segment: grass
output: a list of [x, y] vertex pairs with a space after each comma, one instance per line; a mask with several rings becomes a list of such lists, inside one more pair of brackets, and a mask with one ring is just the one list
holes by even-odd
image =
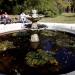
[[43, 22], [49, 22], [62, 23], [75, 23], [75, 13], [64, 13], [54, 18], [46, 17], [41, 19], [40, 21]]

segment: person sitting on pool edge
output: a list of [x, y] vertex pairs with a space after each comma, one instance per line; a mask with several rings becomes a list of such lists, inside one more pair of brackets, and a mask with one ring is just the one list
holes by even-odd
[[8, 14], [7, 13], [6, 11], [5, 13], [1, 15], [1, 19], [4, 24], [12, 23], [11, 22], [11, 20]]
[[27, 15], [23, 12], [21, 13], [19, 19], [20, 17], [20, 22], [25, 23], [27, 19], [26, 16]]

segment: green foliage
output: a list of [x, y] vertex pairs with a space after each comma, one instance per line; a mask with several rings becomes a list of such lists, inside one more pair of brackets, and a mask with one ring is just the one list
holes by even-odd
[[50, 11], [45, 11], [44, 14], [46, 17], [55, 17], [57, 15], [54, 11], [53, 13]]
[[[24, 12], [28, 13], [33, 9], [37, 9], [39, 13], [41, 13], [47, 16], [51, 16], [52, 17], [57, 16], [55, 15], [59, 14], [59, 10], [60, 11], [57, 4], [56, 0], [21, 0], [23, 1], [19, 0], [7, 0], [7, 2], [4, 0], [2, 0], [0, 1], [1, 5], [0, 3], [1, 7], [0, 8], [4, 10], [5, 10], [15, 13], [13, 14], [18, 14], [22, 12], [22, 11], [26, 11]], [[9, 8], [9, 9], [5, 9], [8, 8]], [[10, 8], [11, 8], [12, 9], [10, 9]]]
[[7, 41], [4, 41], [0, 42], [0, 51], [4, 51], [11, 48], [15, 48], [15, 45], [14, 47], [13, 42], [10, 42], [6, 40]]
[[[53, 17], [59, 14], [61, 13], [59, 12], [63, 12], [61, 10], [63, 9], [61, 7], [63, 6], [58, 6], [58, 4], [56, 0], [36, 0], [38, 1], [34, 0], [29, 1], [31, 0], [26, 0], [28, 1], [27, 4], [28, 2], [27, 6], [29, 6], [26, 8], [31, 9], [37, 9], [39, 14], [40, 13], [41, 13], [47, 16]], [[61, 4], [60, 3], [60, 5], [61, 5]]]
[[54, 58], [52, 53], [47, 53], [47, 52], [40, 49], [34, 52], [33, 50], [33, 52], [29, 52], [26, 54], [26, 58], [25, 59], [27, 64], [32, 67], [41, 66], [46, 64], [47, 62], [48, 64], [48, 60], [50, 62], [56, 59]]
[[47, 16], [53, 17], [57, 15], [62, 13], [64, 10], [65, 7], [66, 9], [68, 5], [70, 7], [72, 4], [75, 8], [75, 0], [72, 0], [72, 2], [68, 2], [63, 0], [0, 0], [0, 9], [10, 12], [12, 12], [14, 14], [19, 14], [23, 11], [26, 11], [24, 12], [28, 13], [33, 9], [37, 9], [39, 14], [40, 13], [41, 13]]
[[38, 6], [34, 8], [38, 10], [38, 12], [39, 12], [45, 15], [46, 16], [54, 17], [55, 16], [59, 14], [59, 10], [57, 4], [55, 0], [40, 0]]
[[72, 0], [72, 4], [74, 7], [75, 9], [75, 0]]
[[22, 10], [22, 7], [20, 5], [16, 5], [15, 7], [14, 5], [13, 12], [15, 14], [20, 14]]

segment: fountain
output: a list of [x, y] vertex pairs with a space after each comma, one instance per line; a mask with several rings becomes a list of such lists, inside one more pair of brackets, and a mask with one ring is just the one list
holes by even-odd
[[[37, 21], [39, 21], [41, 18], [42, 17], [37, 14], [37, 10], [32, 10], [32, 14], [30, 18], [28, 19], [30, 19], [32, 23], [31, 28], [33, 31], [38, 30], [38, 26]], [[31, 46], [35, 49], [38, 47], [39, 43], [39, 37], [37, 33], [33, 33], [31, 36], [30, 43], [31, 41]]]
[[[59, 33], [60, 32], [50, 31], [43, 31], [42, 33], [42, 30], [39, 36], [38, 33], [40, 31], [37, 31], [42, 29], [38, 27], [40, 25], [37, 23], [41, 18], [42, 17], [38, 15], [36, 10], [32, 10], [32, 14], [29, 18], [32, 22], [30, 29], [28, 28], [26, 29], [30, 32], [24, 32], [23, 35], [21, 31], [21, 34], [20, 32], [17, 38], [20, 38], [14, 41], [17, 41], [14, 43], [18, 45], [17, 47], [21, 49], [18, 49], [11, 52], [10, 50], [6, 52], [6, 55], [8, 55], [8, 54], [12, 56], [13, 55], [16, 59], [17, 60], [12, 59], [16, 62], [18, 63], [13, 65], [16, 65], [19, 67], [17, 68], [14, 66], [13, 69], [14, 67], [13, 71], [18, 75], [20, 75], [20, 73], [24, 73], [21, 71], [24, 71], [25, 74], [26, 72], [32, 74], [30, 73], [33, 71], [37, 73], [35, 70], [39, 69], [40, 72], [47, 71], [47, 70], [51, 72], [48, 73], [56, 71], [55, 72], [55, 73], [59, 71], [63, 71], [63, 73], [65, 69], [66, 71], [68, 70], [67, 67], [69, 68], [71, 65], [71, 69], [74, 68], [75, 70], [75, 67], [72, 67], [75, 65], [74, 60], [75, 62], [75, 54], [71, 54], [73, 53], [70, 51], [71, 50], [65, 47], [64, 49], [63, 43], [64, 41], [67, 45], [66, 41], [68, 41], [67, 37], [68, 38], [69, 38], [68, 33], [66, 36], [65, 34], [61, 32]], [[75, 45], [75, 41], [74, 44], [72, 41], [70, 44], [71, 47], [71, 45]], [[27, 58], [27, 60], [25, 59], [25, 64], [24, 61], [24, 59], [25, 58]], [[2, 61], [5, 63], [6, 63], [6, 60]], [[47, 63], [47, 66], [43, 64]], [[25, 56], [27, 57], [24, 57], [23, 55], [26, 54]], [[62, 40], [64, 37], [65, 40]], [[7, 57], [9, 56], [5, 57], [5, 58], [9, 58]], [[55, 50], [52, 52], [50, 51]], [[22, 62], [19, 61], [23, 60]], [[31, 69], [31, 68], [32, 67], [32, 71], [30, 69]], [[50, 25], [49, 25], [50, 27], [52, 26]], [[63, 36], [63, 37], [62, 39], [62, 34]], [[65, 45], [65, 46], [69, 47], [66, 45]], [[3, 49], [6, 50], [6, 48]], [[34, 61], [34, 62], [32, 61], [33, 59]], [[27, 62], [28, 62], [27, 65], [26, 62]], [[25, 34], [28, 33], [27, 35]], [[75, 51], [75, 46], [74, 49]], [[40, 55], [41, 53], [42, 55]], [[31, 55], [31, 59], [30, 57]], [[41, 56], [41, 58], [39, 57]], [[23, 65], [22, 63], [23, 63], [24, 63]], [[29, 65], [31, 64], [31, 66]], [[28, 64], [28, 68], [27, 66]], [[34, 71], [33, 69], [34, 67]], [[11, 68], [10, 70], [12, 70]], [[19, 42], [19, 45], [18, 44]], [[39, 46], [40, 45], [42, 46]], [[29, 51], [30, 50], [32, 51]], [[34, 50], [36, 51], [33, 51]], [[50, 54], [51, 53], [53, 54]], [[3, 57], [4, 59], [4, 56]], [[10, 58], [11, 60], [11, 57]], [[50, 59], [47, 59], [48, 58]], [[29, 62], [28, 61], [29, 59]], [[42, 65], [44, 66], [41, 66]], [[67, 66], [68, 65], [70, 66]]]
[[[42, 30], [43, 27], [43, 29], [47, 28], [47, 26], [43, 24], [38, 24], [37, 22], [43, 17], [45, 17], [43, 15], [39, 15], [37, 14], [37, 10], [32, 10], [31, 16], [27, 17], [32, 23], [31, 26], [30, 30], [40, 30], [38, 29]], [[28, 27], [27, 26], [27, 28], [28, 28]]]
[[32, 10], [32, 14], [30, 19], [32, 22], [32, 26], [30, 27], [34, 29], [38, 28], [37, 22], [40, 18], [37, 13], [37, 10]]

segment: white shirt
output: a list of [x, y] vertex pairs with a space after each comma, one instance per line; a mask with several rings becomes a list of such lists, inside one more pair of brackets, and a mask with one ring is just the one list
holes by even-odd
[[26, 18], [26, 16], [23, 12], [21, 15], [20, 13], [20, 18]]
[[8, 15], [4, 15], [6, 19], [7, 17], [8, 19]]
[[26, 22], [26, 16], [23, 12], [21, 15], [20, 13], [20, 21], [24, 22], [25, 20]]

